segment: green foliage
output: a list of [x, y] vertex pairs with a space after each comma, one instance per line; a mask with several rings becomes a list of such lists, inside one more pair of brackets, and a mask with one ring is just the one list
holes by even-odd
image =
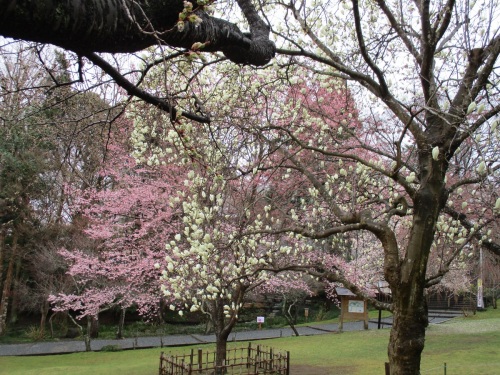
[[35, 341], [41, 341], [45, 339], [45, 330], [44, 330], [40, 328], [42, 327], [33, 325], [28, 327], [25, 334], [30, 340]]

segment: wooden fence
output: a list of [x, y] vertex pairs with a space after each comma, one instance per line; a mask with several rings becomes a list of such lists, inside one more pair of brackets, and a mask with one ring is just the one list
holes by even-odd
[[254, 347], [249, 343], [247, 347], [240, 347], [227, 350], [225, 364], [221, 367], [215, 366], [215, 359], [216, 353], [213, 351], [204, 351], [201, 349], [196, 350], [192, 349], [190, 354], [173, 356], [171, 355], [166, 355], [162, 352], [160, 358], [159, 375], [210, 375], [214, 374], [241, 375], [290, 375], [290, 357], [289, 352], [283, 353], [261, 345]]

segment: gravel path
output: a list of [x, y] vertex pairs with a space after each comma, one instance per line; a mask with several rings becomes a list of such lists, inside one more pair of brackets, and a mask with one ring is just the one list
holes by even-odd
[[[123, 349], [178, 346], [189, 345], [194, 345], [202, 343], [215, 343], [215, 335], [170, 335], [159, 337], [146, 337], [128, 338], [120, 340], [109, 340], [95, 339], [91, 341], [91, 349], [98, 352], [103, 347], [109, 345], [118, 345]], [[0, 344], [0, 356], [14, 356], [60, 354], [86, 351], [83, 340], [62, 340], [54, 342], [43, 342], [20, 344]], [[293, 336], [293, 332], [290, 328], [284, 327], [284, 328], [237, 332], [232, 333], [229, 338], [229, 341], [248, 341]], [[300, 336], [305, 336], [325, 334], [338, 331], [338, 324], [319, 324], [309, 326], [297, 327]], [[363, 322], [358, 322], [348, 322], [344, 323], [344, 331], [363, 330]], [[382, 319], [382, 328], [390, 327], [393, 318]], [[449, 320], [449, 318], [432, 318], [430, 324], [434, 324]], [[378, 325], [376, 321], [369, 321], [369, 329], [377, 329]]]

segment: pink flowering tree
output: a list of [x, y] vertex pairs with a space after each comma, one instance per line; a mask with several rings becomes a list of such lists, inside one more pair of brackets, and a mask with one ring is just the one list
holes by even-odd
[[88, 223], [85, 232], [93, 241], [93, 245], [86, 249], [61, 249], [60, 253], [69, 264], [69, 274], [75, 282], [75, 290], [72, 294], [62, 293], [51, 296], [50, 300], [56, 310], [64, 311], [69, 310], [78, 311], [78, 318], [89, 317], [97, 319], [100, 312], [115, 307], [122, 311], [117, 337], [121, 337], [126, 308], [136, 306], [140, 314], [149, 318], [154, 317], [165, 304], [160, 288], [159, 271], [153, 266], [164, 258], [164, 247], [169, 238], [178, 231], [177, 208], [170, 204], [171, 197], [177, 193], [184, 169], [173, 164], [167, 166], [153, 165], [150, 161], [141, 166], [130, 154], [132, 150], [123, 142], [130, 134], [124, 126], [122, 134], [118, 133], [110, 141], [106, 158], [98, 179], [99, 186], [75, 192], [79, 195], [72, 211]]
[[296, 336], [299, 336], [299, 333], [295, 326], [299, 306], [306, 298], [314, 295], [313, 288], [315, 281], [308, 275], [301, 272], [293, 271], [288, 271], [272, 276], [266, 283], [261, 285], [257, 290], [258, 293], [269, 295], [278, 295], [281, 299], [281, 313], [288, 323]]

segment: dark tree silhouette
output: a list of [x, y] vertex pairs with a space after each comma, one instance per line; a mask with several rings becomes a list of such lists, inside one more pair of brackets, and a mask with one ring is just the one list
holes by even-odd
[[203, 50], [208, 52], [221, 51], [231, 60], [236, 63], [256, 65], [264, 65], [274, 57], [275, 49], [274, 43], [269, 40], [269, 28], [261, 19], [249, 0], [237, 0], [238, 4], [250, 26], [250, 33], [245, 33], [232, 23], [209, 15], [205, 11], [206, 6], [193, 0], [193, 9], [185, 8], [183, 0], [152, 0], [148, 1], [126, 0], [44, 0], [28, 1], [0, 0], [0, 35], [30, 41], [53, 44], [74, 52], [85, 55], [94, 52], [108, 52], [113, 53], [138, 51], [153, 45], [162, 44], [174, 47], [191, 48], [194, 43], [205, 43]]

